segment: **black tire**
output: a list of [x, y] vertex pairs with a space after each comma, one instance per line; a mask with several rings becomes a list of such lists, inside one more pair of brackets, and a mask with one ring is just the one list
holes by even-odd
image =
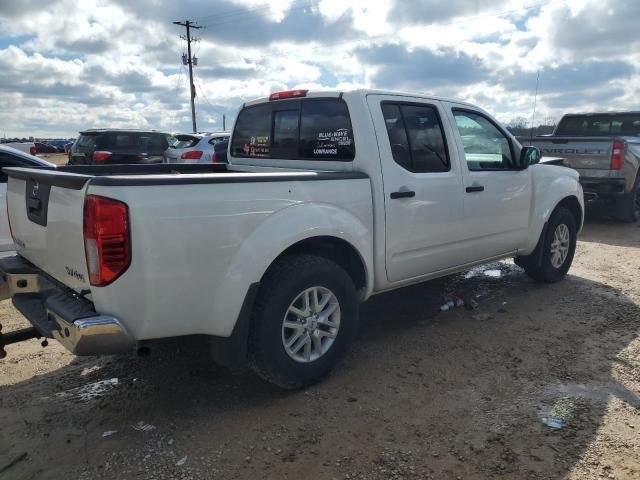
[[629, 193], [620, 197], [615, 200], [615, 211], [614, 215], [616, 219], [623, 222], [632, 223], [640, 220], [640, 174], [635, 182], [633, 190]]
[[[359, 300], [351, 277], [336, 263], [325, 258], [306, 254], [291, 254], [280, 259], [269, 269], [263, 278], [254, 309], [249, 344], [249, 366], [263, 379], [284, 389], [292, 389], [301, 388], [316, 383], [328, 374], [348, 349], [356, 331], [359, 311]], [[316, 359], [305, 363], [296, 360], [288, 354], [284, 346], [283, 323], [290, 305], [305, 290], [314, 287], [327, 288], [337, 299], [340, 311], [340, 324], [333, 342], [326, 352]]]
[[[544, 237], [540, 239], [539, 244], [535, 252], [529, 257], [522, 257], [517, 259], [516, 263], [523, 267], [528, 275], [536, 281], [547, 283], [554, 283], [560, 281], [567, 273], [572, 263], [575, 252], [577, 237], [577, 227], [575, 217], [571, 211], [563, 207], [558, 207], [553, 213], [550, 218], [545, 232], [543, 233]], [[568, 228], [569, 236], [569, 249], [563, 263], [557, 268], [552, 262], [552, 254], [551, 249], [554, 239], [556, 231], [560, 225], [564, 225]]]

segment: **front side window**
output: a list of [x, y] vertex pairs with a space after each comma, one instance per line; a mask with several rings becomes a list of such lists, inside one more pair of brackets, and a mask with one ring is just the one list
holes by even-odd
[[397, 104], [385, 102], [382, 107], [391, 150], [395, 162], [405, 169], [415, 173], [426, 173], [445, 172], [450, 170], [450, 166], [445, 139], [439, 116], [435, 107], [426, 105], [402, 104]]
[[239, 114], [231, 143], [231, 154], [238, 157], [251, 158], [268, 158], [292, 160], [352, 161], [355, 155], [355, 147], [352, 128], [348, 110], [344, 101], [340, 99], [308, 99], [300, 101], [285, 101], [245, 108]]
[[461, 139], [468, 168], [471, 171], [496, 170], [508, 170], [516, 168], [510, 142], [507, 136], [487, 118], [479, 113], [462, 110], [454, 110], [453, 113]]

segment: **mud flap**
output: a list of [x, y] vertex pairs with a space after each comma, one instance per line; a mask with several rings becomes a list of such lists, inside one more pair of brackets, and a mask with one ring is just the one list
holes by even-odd
[[528, 267], [540, 267], [542, 263], [542, 259], [543, 247], [547, 232], [548, 226], [548, 222], [545, 222], [538, 242], [533, 252], [527, 256], [523, 256], [515, 257], [514, 263], [522, 268], [526, 269]]

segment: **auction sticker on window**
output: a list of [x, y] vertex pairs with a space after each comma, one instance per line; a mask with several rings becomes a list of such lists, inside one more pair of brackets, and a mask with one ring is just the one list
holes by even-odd
[[319, 132], [315, 146], [313, 151], [314, 155], [327, 156], [335, 156], [339, 154], [339, 147], [348, 147], [352, 145], [352, 140], [350, 137], [350, 129], [342, 128], [334, 131], [324, 132]]
[[243, 146], [243, 150], [244, 154], [249, 156], [256, 157], [268, 157], [270, 152], [269, 141], [270, 143], [270, 136], [256, 136], [251, 138], [249, 143]]

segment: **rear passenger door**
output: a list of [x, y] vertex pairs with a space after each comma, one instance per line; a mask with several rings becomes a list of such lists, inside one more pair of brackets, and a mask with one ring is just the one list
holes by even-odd
[[461, 174], [454, 154], [449, 148], [447, 131], [442, 121], [443, 114], [441, 102], [408, 100], [402, 97], [371, 95], [368, 100], [374, 123], [380, 154], [384, 188], [386, 231], [386, 263], [387, 275], [390, 282], [398, 282], [427, 275], [465, 263], [467, 258], [464, 246], [460, 243], [464, 236], [462, 228], [463, 211]]

